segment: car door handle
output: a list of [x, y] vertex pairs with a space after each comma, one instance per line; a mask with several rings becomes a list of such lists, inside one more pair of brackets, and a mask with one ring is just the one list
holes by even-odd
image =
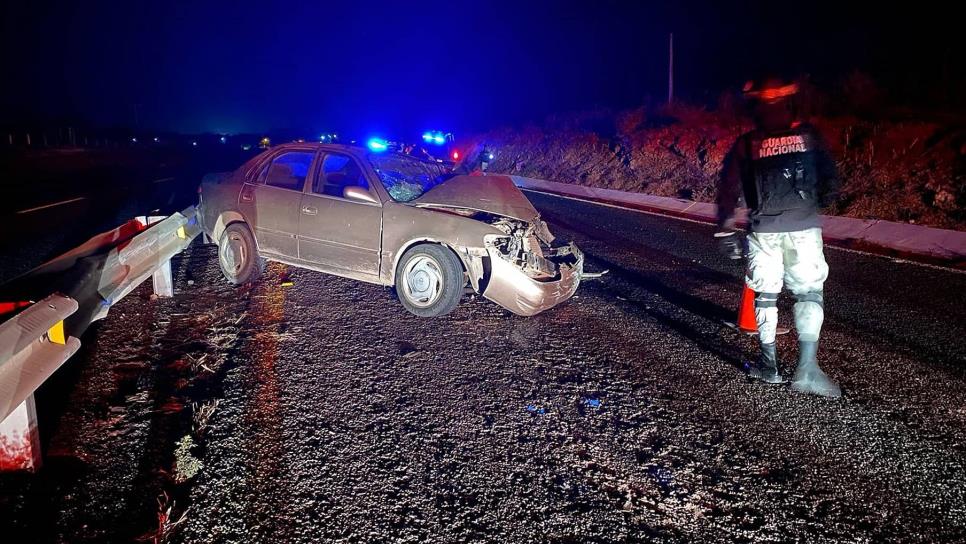
[[317, 207], [311, 206], [303, 206], [301, 210], [303, 214], [308, 215], [317, 215], [318, 211]]

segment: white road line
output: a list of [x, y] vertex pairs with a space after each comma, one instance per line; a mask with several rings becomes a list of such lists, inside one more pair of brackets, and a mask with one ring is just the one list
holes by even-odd
[[541, 194], [548, 196], [577, 201], [600, 206], [609, 207], [617, 209], [672, 219], [701, 224], [714, 226], [715, 222], [698, 219], [689, 218], [656, 211], [651, 211], [638, 208], [594, 200], [573, 196], [526, 188], [521, 188], [521, 190]]
[[[683, 217], [670, 214], [651, 211], [583, 198], [527, 188], [520, 188], [521, 190], [558, 198], [577, 201], [591, 204], [671, 219], [714, 226], [713, 222]], [[827, 242], [824, 247], [840, 251], [885, 259], [895, 263], [905, 264], [947, 272], [966, 274], [966, 269], [960, 269], [949, 266], [944, 266], [905, 259], [888, 255], [884, 255], [856, 249], [837, 246]]]
[[58, 206], [84, 200], [87, 198], [85, 197], [79, 197], [75, 198], [57, 202], [43, 205], [36, 207], [23, 210], [17, 211], [16, 214], [24, 214], [44, 209]]
[[176, 179], [173, 177], [167, 177], [165, 178], [161, 178], [153, 181], [152, 183], [156, 184], [165, 182], [170, 181]]

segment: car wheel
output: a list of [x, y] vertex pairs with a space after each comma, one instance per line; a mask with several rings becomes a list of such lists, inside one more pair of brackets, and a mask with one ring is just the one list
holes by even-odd
[[456, 308], [462, 296], [465, 283], [465, 277], [462, 266], [456, 255], [443, 246], [431, 244], [422, 244], [407, 250], [397, 265], [395, 280], [396, 292], [404, 307], [410, 312], [421, 317], [435, 317], [447, 314]]
[[233, 284], [238, 285], [257, 279], [263, 268], [263, 259], [259, 257], [254, 239], [249, 229], [243, 223], [234, 223], [227, 227], [219, 240], [218, 249], [219, 264], [226, 279]]

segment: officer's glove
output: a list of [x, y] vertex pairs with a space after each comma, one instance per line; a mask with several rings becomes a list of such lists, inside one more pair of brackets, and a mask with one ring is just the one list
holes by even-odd
[[723, 256], [733, 260], [738, 260], [742, 258], [743, 254], [741, 242], [737, 232], [733, 231], [721, 231], [715, 233], [714, 236], [719, 250]]

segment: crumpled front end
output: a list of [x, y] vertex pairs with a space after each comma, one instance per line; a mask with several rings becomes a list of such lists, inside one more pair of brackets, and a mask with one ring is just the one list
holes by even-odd
[[531, 316], [551, 308], [569, 299], [576, 292], [582, 276], [584, 256], [574, 243], [563, 244], [555, 243], [545, 224], [539, 220], [533, 224], [505, 219], [494, 223], [497, 228], [505, 232], [506, 236], [492, 235], [485, 237], [484, 243], [487, 254], [482, 295], [518, 315]]
[[482, 296], [517, 314], [524, 316], [532, 316], [549, 309], [571, 298], [579, 286], [583, 268], [583, 255], [574, 243], [570, 243], [566, 248], [570, 262], [559, 265], [559, 278], [551, 281], [539, 281], [529, 276], [521, 269], [505, 259], [496, 249], [488, 249], [491, 264], [490, 277]]

